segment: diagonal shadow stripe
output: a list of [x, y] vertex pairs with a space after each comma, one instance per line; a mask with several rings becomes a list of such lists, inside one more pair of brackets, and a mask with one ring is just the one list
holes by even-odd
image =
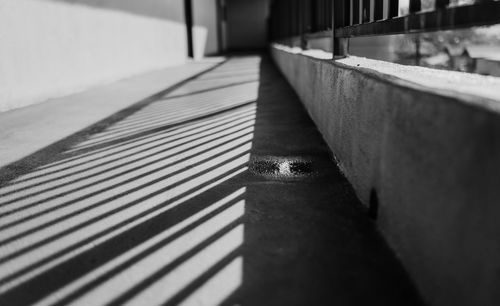
[[[115, 214], [125, 209], [141, 203], [142, 202], [148, 199], [161, 194], [175, 187], [186, 183], [190, 181], [192, 177], [176, 182], [176, 183], [160, 189], [141, 198], [114, 209], [96, 217], [90, 219], [80, 224], [71, 227], [59, 233], [36, 242], [28, 246], [13, 252], [0, 260], [0, 264], [2, 265], [14, 259], [15, 258], [32, 251], [44, 245], [54, 241], [71, 233], [88, 226], [98, 221]], [[131, 192], [144, 188], [144, 186], [134, 188], [134, 190], [126, 193], [116, 195], [103, 201], [99, 201], [98, 203], [91, 205], [95, 207], [107, 204], [108, 202], [122, 197]], [[228, 163], [232, 161], [235, 161], [242, 157], [246, 156], [249, 153], [241, 153], [225, 161], [224, 163]], [[219, 164], [211, 167], [199, 173], [197, 176], [208, 173], [222, 166]], [[146, 185], [149, 185], [163, 180], [167, 177], [163, 177], [154, 180], [150, 183]], [[13, 278], [10, 276], [0, 281], [0, 285]]]
[[[157, 137], [163, 133], [167, 134], [159, 139], [155, 139], [126, 148], [122, 150], [110, 153], [77, 163], [74, 163], [66, 167], [35, 176], [30, 176], [29, 178], [17, 180], [13, 183], [5, 185], [9, 186], [57, 173], [92, 162], [97, 160], [104, 159], [111, 156], [122, 153], [128, 150], [152, 143], [171, 137], [175, 141], [183, 137], [183, 134], [197, 131], [205, 126], [212, 124], [216, 120], [212, 118], [210, 122], [202, 125], [196, 124], [191, 128], [185, 129], [177, 133], [169, 133], [172, 131], [178, 131], [182, 128], [189, 126], [189, 124], [173, 129], [167, 129], [167, 132], [162, 129], [155, 129], [153, 132], [140, 135], [136, 138], [132, 137], [122, 142], [118, 139], [117, 143], [105, 144], [94, 149], [85, 150], [83, 154], [75, 153], [73, 157], [67, 158], [60, 162], [52, 163], [51, 167], [57, 167], [67, 163], [73, 162], [76, 160], [85, 158], [89, 156], [98, 154], [108, 150], [112, 150], [151, 138]], [[221, 124], [212, 126], [215, 128], [238, 120], [254, 110], [250, 110], [233, 117], [234, 120], [224, 121]], [[41, 170], [49, 169], [50, 167], [41, 167], [34, 170], [33, 172]]]
[[[220, 195], [219, 187], [214, 187], [174, 208], [134, 227], [95, 248], [89, 250], [54, 268], [10, 291], [0, 297], [0, 305], [26, 305], [31, 304], [71, 282], [96, 269], [120, 255], [132, 249], [137, 245], [169, 229], [198, 212], [207, 207], [207, 199], [222, 198], [224, 194], [230, 194], [235, 187], [229, 186], [223, 189], [224, 193]], [[239, 196], [222, 206], [169, 236], [127, 260], [64, 298], [52, 306], [67, 304], [120, 273], [163, 246], [181, 237], [201, 224], [212, 218], [242, 198]], [[24, 294], [29, 289], [30, 295]]]
[[[130, 157], [146, 152], [156, 148], [162, 147], [171, 142], [169, 141], [133, 153], [118, 157], [96, 165], [90, 168], [86, 168], [45, 181], [8, 192], [4, 194], [0, 194], [0, 197], [31, 189], [31, 188], [44, 185], [52, 181], [66, 179], [74, 175], [86, 172], [94, 168], [99, 168], [124, 159]], [[124, 166], [124, 164], [120, 164], [112, 167], [107, 168], [95, 173], [85, 176], [36, 192], [30, 193], [8, 201], [2, 202], [0, 206], [1, 207], [38, 195], [66, 186], [69, 186], [80, 181], [109, 172]], [[168, 147], [159, 151], [128, 161], [127, 164], [132, 164], [134, 163], [150, 157], [156, 156], [182, 146], [201, 140], [205, 139], [215, 133], [208, 134], [177, 144], [176, 146]], [[209, 140], [194, 144], [192, 146], [171, 155], [164, 156], [160, 159], [163, 159], [179, 155], [187, 152], [199, 146], [210, 143], [227, 136], [229, 133], [224, 133], [217, 137]], [[53, 197], [41, 200], [30, 205], [17, 208], [4, 213], [0, 213], [0, 218], [7, 216], [33, 206], [60, 196], [61, 195], [56, 195]], [[250, 119], [226, 127], [227, 129], [237, 127], [253, 121]], [[127, 174], [140, 168], [133, 168], [133, 169], [120, 173], [121, 174]], [[159, 159], [142, 165], [141, 167], [147, 166], [159, 161]], [[247, 126], [234, 131], [231, 133], [237, 133], [249, 127]], [[6, 227], [8, 225], [6, 224], [0, 226], [0, 230]], [[96, 181], [91, 186], [104, 181]], [[221, 134], [221, 131], [216, 132]], [[84, 186], [79, 189], [89, 186]], [[205, 150], [200, 153], [206, 152]]]
[[[83, 286], [65, 298], [51, 306], [64, 305], [90, 292], [104, 283], [114, 278], [114, 277], [132, 267], [144, 258], [179, 238], [183, 237], [187, 233], [218, 215], [232, 206], [242, 198], [240, 197], [226, 204], [215, 211], [193, 223], [172, 235], [160, 241], [154, 245], [115, 267], [111, 270]], [[202, 243], [194, 247], [170, 264], [168, 268], [177, 266], [193, 255], [199, 252], [199, 250], [221, 236], [225, 232], [233, 228], [242, 222], [239, 218], [210, 237]], [[143, 224], [140, 226], [146, 226], [148, 231], [143, 233], [144, 237], [154, 237], [150, 234], [160, 234], [156, 230], [152, 232], [149, 228], [156, 223], [164, 223], [164, 216], [160, 216], [157, 220], [151, 220], [151, 224]], [[112, 249], [110, 255], [119, 255], [127, 252], [130, 248], [130, 244], [125, 245], [126, 249], [121, 250], [122, 253], [117, 253], [115, 245], [120, 243], [117, 241], [113, 241], [113, 244], [108, 244], [107, 247]], [[105, 253], [106, 249], [103, 247], [95, 256], [100, 256], [101, 253]], [[137, 233], [128, 233], [129, 236], [138, 237]], [[114, 259], [106, 254], [108, 261]], [[191, 203], [186, 203], [182, 207], [187, 207]], [[180, 212], [172, 212], [172, 216]], [[162, 228], [163, 232], [168, 228]], [[123, 240], [126, 237], [118, 237]], [[186, 214], [185, 218], [190, 217]], [[122, 243], [127, 244], [124, 240]], [[138, 229], [132, 229], [135, 231]], [[85, 256], [89, 256], [87, 253]], [[82, 261], [80, 258], [78, 261]]]
[[[233, 111], [239, 108], [251, 105], [255, 103], [255, 101], [248, 101], [250, 102], [245, 102], [225, 107], [222, 107], [216, 110], [206, 113], [202, 115], [194, 116], [190, 118], [183, 119], [182, 121], [170, 123], [153, 130], [154, 131], [167, 129], [181, 125], [195, 122], [199, 120], [205, 119], [228, 112]], [[128, 136], [124, 139], [136, 138], [144, 133], [149, 133], [152, 131], [146, 130], [146, 131]], [[110, 141], [103, 141], [104, 145], [109, 145]], [[112, 143], [116, 141], [121, 141], [122, 137], [118, 140], [114, 140]], [[85, 149], [92, 150], [93, 146]]]
[[99, 132], [111, 125], [134, 113], [171, 92], [206, 73], [212, 71], [225, 64], [227, 60], [217, 64], [210, 68], [184, 80], [144, 99], [131, 106], [108, 117], [88, 127], [38, 151], [16, 162], [0, 168], [0, 187], [17, 177], [29, 172], [37, 167], [57, 159], [52, 152], [61, 152], [86, 138], [90, 134], [94, 134]]
[[[81, 190], [94, 186], [112, 179], [117, 178], [141, 169], [147, 166], [152, 165], [162, 160], [180, 155], [185, 152], [189, 152], [192, 148], [188, 148], [173, 155], [163, 156], [156, 160], [150, 162], [116, 174], [105, 178], [54, 196], [48, 199], [44, 199], [27, 206], [13, 210], [1, 216], [2, 217], [28, 209], [51, 200], [56, 199]], [[198, 155], [209, 152], [220, 146], [231, 143], [239, 138], [253, 134], [250, 131], [249, 133], [234, 137], [223, 142], [215, 145], [204, 150], [187, 156], [172, 163], [167, 164], [153, 171], [142, 174], [138, 176], [109, 187], [111, 189], [120, 185], [132, 182], [137, 179], [143, 177], [170, 167], [173, 165], [186, 161]], [[72, 201], [32, 214], [12, 222], [0, 226], [0, 230], [4, 230], [17, 225], [44, 215], [55, 212], [63, 208], [76, 203], [80, 200], [90, 197], [88, 196], [83, 196]], [[0, 246], [1, 246], [52, 225], [62, 221], [70, 217], [79, 214], [75, 212], [74, 213], [63, 216], [49, 222], [43, 225], [38, 226], [27, 231], [19, 233], [4, 240], [0, 240]], [[197, 144], [200, 146], [204, 144], [210, 143], [227, 136], [225, 135], [204, 143]], [[110, 189], [103, 189], [103, 191], [96, 191], [91, 195], [94, 196]], [[194, 166], [201, 164], [209, 160], [207, 159], [203, 161], [195, 164]], [[111, 168], [103, 170], [104, 173], [112, 170]], [[244, 131], [247, 127], [233, 132]], [[151, 154], [156, 156], [162, 152]], [[178, 171], [171, 174], [174, 175], [182, 171]], [[223, 150], [222, 154], [228, 152]], [[71, 182], [67, 184], [70, 185], [75, 182]], [[82, 208], [81, 212], [86, 211]], [[122, 167], [117, 165], [117, 168]], [[163, 151], [169, 151], [167, 149]]]
[[[180, 200], [185, 202], [184, 198], [189, 194], [193, 194], [192, 189], [184, 193], [173, 198], [163, 204], [163, 205], [151, 208], [138, 214], [131, 218], [124, 220], [119, 223], [109, 227], [105, 230], [80, 241], [64, 249], [59, 251], [51, 256], [40, 260], [1, 280], [0, 285], [6, 284], [35, 270], [39, 267], [47, 264], [72, 252], [76, 251], [89, 244], [92, 243], [94, 248], [105, 242], [96, 243], [102, 239], [111, 235], [110, 239], [114, 238], [113, 233], [128, 226], [135, 226], [135, 223], [141, 223], [145, 222], [143, 219], [149, 216], [155, 218], [154, 214], [163, 213], [169, 210], [170, 206]], [[198, 186], [199, 193], [193, 195], [195, 196], [206, 191], [239, 174], [247, 168], [244, 166], [240, 166], [213, 178], [213, 179]], [[134, 205], [140, 203], [142, 199], [129, 204]], [[62, 262], [66, 262], [69, 260], [67, 259]], [[176, 207], [181, 203], [177, 203]], [[18, 288], [19, 286], [14, 287]]]
[[[158, 110], [168, 107], [168, 111], [172, 110], [172, 104], [169, 100], [182, 98], [186, 97], [190, 97], [194, 95], [216, 91], [242, 85], [254, 83], [259, 82], [259, 79], [254, 79], [245, 81], [232, 83], [225, 85], [218, 86], [196, 91], [190, 91], [189, 93], [176, 95], [167, 95], [163, 98], [156, 101], [154, 105], [162, 105], [157, 109], [151, 110], [144, 110], [139, 113], [137, 113], [118, 124], [115, 126], [121, 128], [138, 123], [142, 123], [146, 121], [150, 121], [152, 119], [158, 118]], [[113, 127], [109, 130], [116, 130]]]
[[[129, 194], [140, 190], [152, 184], [160, 182], [185, 171], [184, 169], [180, 169], [142, 185], [130, 189], [125, 193], [117, 194], [86, 207], [55, 219], [42, 225], [36, 227], [24, 232], [19, 233], [1, 241], [0, 242], [0, 246], [6, 245], [22, 238], [28, 235], [39, 231], [43, 229], [61, 222], [67, 219], [78, 215], [90, 210], [104, 205], [113, 200], [124, 197]], [[104, 188], [90, 195], [84, 195], [55, 207], [39, 213], [27, 216], [25, 222], [38, 216], [45, 215], [56, 211], [64, 207], [76, 204], [81, 201], [90, 197], [113, 189], [122, 185], [136, 181], [138, 179], [145, 177], [162, 170], [171, 167], [174, 163], [170, 163], [154, 170], [136, 176], [110, 186]], [[56, 199], [90, 187], [109, 180], [111, 178], [107, 178], [100, 181], [94, 182], [82, 187], [51, 197], [50, 199]], [[218, 153], [192, 165], [192, 167], [205, 164], [216, 157], [234, 151], [234, 147]], [[171, 185], [169, 186], [172, 188], [181, 184], [184, 180]], [[130, 171], [125, 171], [124, 173], [117, 174], [112, 177], [119, 177]], [[177, 162], [180, 162], [188, 160], [193, 157], [191, 156], [178, 161]], [[31, 204], [33, 205], [38, 205], [45, 202], [47, 200], [43, 200], [39, 203]], [[0, 259], [0, 264], [4, 263], [8, 259]], [[251, 142], [251, 140], [241, 143], [240, 146]], [[231, 143], [235, 140], [229, 140], [224, 143]], [[218, 145], [214, 147], [206, 150], [207, 152], [218, 146]], [[245, 135], [252, 135], [251, 131]], [[142, 168], [143, 167], [139, 167], [135, 170]]]
[[[163, 276], [167, 275], [184, 262], [195, 255], [202, 252], [212, 243], [231, 230], [242, 224], [242, 217], [222, 229], [201, 244], [190, 250], [180, 257], [175, 260], [171, 263], [159, 269], [153, 274], [136, 286], [106, 305], [107, 306], [118, 306], [123, 304], [145, 290], [150, 286], [155, 283]], [[237, 250], [231, 252], [229, 256], [222, 263], [229, 262], [229, 259], [234, 258], [237, 254]], [[213, 267], [209, 273], [212, 273], [212, 269], [217, 270], [221, 264], [220, 262], [216, 267]], [[192, 290], [194, 286], [189, 286], [186, 290]], [[185, 293], [184, 290], [180, 293]]]
[[[230, 263], [235, 259], [240, 256], [242, 252], [241, 247], [235, 250], [234, 250], [220, 260], [208, 270], [198, 277], [167, 301], [161, 305], [166, 306], [174, 306], [179, 305], [187, 298], [197, 289], [201, 287], [209, 280]], [[115, 306], [120, 304], [109, 304]]]

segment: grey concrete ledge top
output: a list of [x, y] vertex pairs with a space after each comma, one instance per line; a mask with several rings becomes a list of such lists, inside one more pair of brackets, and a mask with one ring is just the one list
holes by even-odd
[[[354, 56], [349, 57], [330, 62], [341, 67], [358, 71], [383, 81], [391, 82], [398, 86], [402, 86], [446, 96], [477, 106], [500, 112], [500, 78], [475, 74], [453, 71], [441, 70], [423, 67], [409, 66]], [[273, 47], [283, 51], [295, 54], [300, 54], [312, 58], [320, 60], [331, 60], [332, 53], [319, 50], [304, 50], [300, 48], [274, 44]]]
[[13, 110], [0, 113], [0, 168], [4, 167], [81, 130], [126, 108], [152, 96], [196, 75], [214, 67], [225, 60], [224, 58], [213, 58], [205, 60], [189, 62], [185, 64], [174, 66], [133, 77], [64, 97], [52, 99], [44, 102]]

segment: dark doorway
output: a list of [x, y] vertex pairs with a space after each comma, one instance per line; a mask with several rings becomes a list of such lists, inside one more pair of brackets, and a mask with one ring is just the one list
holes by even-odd
[[245, 0], [225, 0], [225, 11], [223, 20], [225, 20], [225, 37], [226, 47], [228, 51], [245, 51], [265, 49], [267, 44], [267, 30], [270, 0], [255, 0], [251, 1]]

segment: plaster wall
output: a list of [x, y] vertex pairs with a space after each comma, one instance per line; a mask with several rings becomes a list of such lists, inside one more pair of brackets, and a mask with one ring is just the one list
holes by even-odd
[[[297, 93], [326, 140], [345, 175], [354, 187], [359, 198], [368, 206], [373, 205], [378, 198], [378, 216], [376, 221], [381, 231], [402, 261], [425, 300], [431, 305], [500, 305], [500, 225], [498, 221], [500, 216], [500, 115], [497, 101], [451, 91], [425, 87], [370, 68], [351, 59], [351, 65], [311, 57], [301, 53], [295, 53], [272, 47], [271, 52], [277, 65]], [[454, 74], [449, 76], [467, 78], [466, 74]], [[457, 83], [468, 84], [463, 78]]]
[[185, 62], [187, 54], [187, 47], [183, 0], [160, 1], [156, 0], [29, 0], [0, 0], [0, 112], [36, 103], [51, 98], [81, 91], [90, 87], [149, 71]]

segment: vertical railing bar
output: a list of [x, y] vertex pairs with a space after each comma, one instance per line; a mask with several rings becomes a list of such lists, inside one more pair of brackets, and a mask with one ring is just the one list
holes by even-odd
[[[333, 13], [334, 1], [336, 0], [331, 0], [333, 1], [327, 1], [327, 10], [326, 8], [327, 16], [327, 29], [333, 29]], [[342, 10], [338, 13], [342, 14], [342, 18], [343, 16], [343, 10]]]
[[328, 28], [329, 20], [328, 22], [328, 17], [331, 16], [328, 12], [328, 2], [332, 0], [325, 0], [323, 3], [323, 10], [322, 8], [323, 14], [323, 30], [327, 30]]
[[389, 9], [388, 16], [389, 20], [391, 18], [397, 17], [399, 14], [399, 0], [389, 0]]
[[365, 23], [370, 22], [371, 13], [370, 4], [370, 0], [363, 0], [362, 7], [362, 23]]
[[294, 21], [295, 27], [295, 36], [301, 35], [300, 34], [301, 30], [300, 25], [301, 27], [300, 16], [300, 0], [295, 0], [295, 23]]
[[344, 2], [344, 9], [343, 7], [344, 13], [344, 22], [343, 26], [349, 26], [351, 23], [351, 14], [350, 16], [351, 8], [351, 0], [347, 0], [345, 1]]
[[381, 20], [384, 18], [384, 2], [379, 0], [374, 2], [374, 21]]
[[292, 33], [291, 37], [293, 37], [297, 35], [298, 19], [297, 10], [296, 6], [297, 2], [296, 0], [290, 0], [292, 5], [292, 13], [291, 17], [292, 27]]
[[324, 0], [318, 0], [316, 8], [317, 16], [318, 14], [317, 23], [317, 30], [319, 31], [323, 30], [323, 20], [324, 14], [322, 14], [322, 9]]
[[410, 0], [409, 6], [409, 10], [410, 14], [415, 13], [421, 11], [422, 7], [421, 4], [421, 0]]
[[352, 23], [353, 25], [361, 23], [360, 22], [360, 2], [363, 0], [353, 0], [353, 18]]
[[310, 2], [311, 10], [311, 32], [316, 32], [317, 30], [316, 21], [317, 23], [316, 12], [317, 12], [316, 10], [317, 0], [313, 0]]
[[289, 37], [293, 36], [293, 2], [291, 1], [289, 1], [288, 6], [288, 17], [287, 15], [288, 21], [288, 32], [287, 37]]
[[309, 17], [308, 10], [308, 0], [301, 0], [301, 9], [300, 7], [302, 18], [301, 16], [302, 21], [301, 30], [301, 48], [305, 50], [306, 48], [307, 50], [307, 42], [306, 35], [308, 32], [308, 27], [309, 29], [308, 22], [308, 15]]
[[[485, 9], [490, 15], [490, 10], [497, 7], [498, 0], [478, 0], [473, 4], [468, 5], [456, 9], [450, 0], [435, 0], [434, 7], [438, 12], [422, 12], [423, 0], [409, 0], [409, 12], [412, 16], [399, 18], [399, 20], [390, 20], [386, 22], [341, 30], [337, 29], [349, 26], [393, 18], [399, 16], [399, 1], [395, 0], [274, 0], [271, 5], [272, 17], [269, 21], [269, 35], [274, 38], [281, 37], [294, 37], [301, 36], [305, 39], [308, 33], [335, 29], [343, 37], [381, 34], [432, 31], [439, 28], [446, 29], [452, 28], [456, 17], [457, 27], [466, 27], [468, 23], [479, 25], [492, 23], [494, 17], [488, 15], [483, 22], [479, 17]], [[336, 44], [336, 55], [343, 53], [338, 46], [343, 44]], [[466, 14], [469, 9], [477, 13], [477, 15]], [[494, 3], [490, 8], [490, 3]]]
[[326, 8], [326, 0], [322, 0], [321, 5], [320, 11], [322, 16], [321, 23], [321, 30], [325, 30], [327, 26], [326, 19], [326, 13], [327, 15]]
[[347, 44], [346, 46], [347, 40], [344, 38], [337, 38], [334, 31], [338, 28], [341, 28], [345, 26], [345, 16], [346, 0], [332, 0], [332, 39], [333, 47], [332, 45], [333, 59], [341, 57], [345, 57], [347, 52]]
[[331, 0], [334, 2], [332, 6], [332, 27], [331, 31], [332, 45], [332, 54], [333, 58], [331, 59], [335, 60], [335, 59], [338, 54], [338, 49], [337, 51], [338, 45], [338, 40], [336, 37], [335, 33], [337, 20], [336, 20], [335, 16], [338, 9], [338, 8], [335, 3], [335, 0]]

